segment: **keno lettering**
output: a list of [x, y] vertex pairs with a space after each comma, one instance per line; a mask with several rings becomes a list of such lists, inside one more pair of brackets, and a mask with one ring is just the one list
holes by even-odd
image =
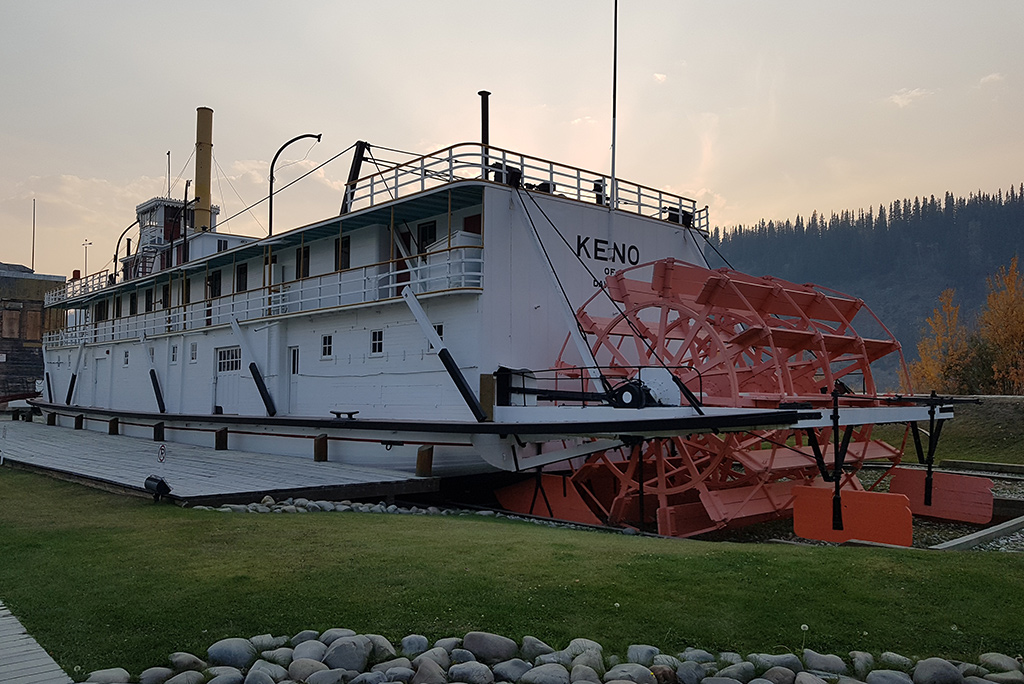
[[576, 253], [578, 257], [605, 262], [635, 265], [640, 264], [640, 254], [639, 249], [636, 245], [624, 243], [611, 242], [607, 240], [585, 236], [577, 235]]

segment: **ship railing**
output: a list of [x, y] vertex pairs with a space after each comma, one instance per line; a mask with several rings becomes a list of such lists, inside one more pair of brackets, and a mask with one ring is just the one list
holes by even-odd
[[72, 280], [63, 286], [45, 294], [44, 299], [45, 306], [51, 306], [67, 299], [91, 293], [102, 289], [112, 284], [111, 275], [108, 270], [104, 269], [93, 274]]
[[[609, 206], [612, 201], [613, 188], [610, 176], [499, 148], [475, 143], [460, 143], [371, 174], [357, 180], [351, 194], [350, 211], [374, 206], [463, 180], [483, 180], [563, 197], [583, 202]], [[697, 210], [695, 200], [673, 193], [618, 179], [615, 189], [617, 209], [696, 228], [694, 220]]]
[[185, 304], [97, 322], [90, 322], [48, 332], [43, 336], [46, 347], [63, 347], [81, 344], [134, 339], [228, 324], [234, 319], [242, 321], [372, 303], [400, 296], [402, 288], [409, 284], [418, 295], [467, 288], [480, 289], [483, 284], [483, 254], [480, 246], [462, 246], [413, 257], [344, 270]]

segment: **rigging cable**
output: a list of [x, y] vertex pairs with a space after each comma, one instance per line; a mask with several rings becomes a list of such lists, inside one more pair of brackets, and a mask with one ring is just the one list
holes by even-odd
[[[227, 180], [229, 186], [240, 201], [244, 206], [245, 202], [241, 197], [240, 194], [234, 186], [229, 176], [224, 172], [216, 158], [215, 155], [212, 155], [214, 163], [219, 172], [218, 179], [218, 186], [223, 201], [224, 194], [220, 185], [220, 178], [223, 177]], [[264, 233], [265, 229], [256, 214], [250, 211], [250, 215]]]
[[[722, 255], [714, 244], [709, 239], [703, 232], [698, 230], [697, 232], [702, 236], [705, 241], [714, 251], [730, 269], [735, 270], [731, 263]], [[707, 259], [705, 256], [705, 261], [707, 264]], [[706, 211], [707, 207], [706, 205], [705, 209]]]
[[[282, 187], [275, 190], [275, 195], [294, 184], [300, 181], [354, 148], [357, 143], [353, 143], [349, 147], [333, 156]], [[265, 197], [234, 214], [226, 219], [219, 221], [217, 225], [222, 225], [261, 204], [269, 199], [269, 195]]]
[[[595, 282], [599, 282], [599, 288], [605, 295], [622, 317], [637, 338], [641, 340], [654, 359], [666, 370], [670, 373], [689, 404], [701, 415], [703, 415], [699, 401], [689, 388], [671, 372], [667, 364], [650, 344], [633, 321], [626, 314], [624, 309], [608, 293], [603, 280], [597, 278], [580, 256], [573, 250], [571, 245], [529, 191], [527, 189], [527, 194], [558, 236]], [[528, 216], [536, 234], [536, 229], [529, 211], [525, 211]], [[577, 323], [580, 327], [581, 334], [585, 334], [577, 318]], [[569, 301], [563, 287], [563, 295]], [[518, 186], [515, 191], [520, 192]], [[538, 232], [537, 237], [541, 239]]]
[[[195, 146], [193, 146], [192, 152], [184, 164], [181, 170], [175, 179], [173, 183], [170, 188], [171, 192], [175, 188], [185, 172], [189, 164], [194, 157], [195, 153]], [[170, 194], [168, 196], [170, 199]]]

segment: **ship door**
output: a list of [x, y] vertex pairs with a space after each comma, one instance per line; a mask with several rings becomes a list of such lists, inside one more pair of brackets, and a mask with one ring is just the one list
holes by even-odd
[[298, 411], [299, 387], [299, 346], [288, 347], [289, 379], [289, 415], [296, 415]]
[[220, 413], [229, 414], [238, 414], [239, 390], [241, 371], [241, 350], [239, 346], [216, 348], [217, 365], [215, 403]]
[[111, 405], [110, 398], [106, 396], [109, 385], [109, 359], [105, 357], [98, 357], [94, 359], [93, 374], [92, 395], [91, 406], [107, 406]]

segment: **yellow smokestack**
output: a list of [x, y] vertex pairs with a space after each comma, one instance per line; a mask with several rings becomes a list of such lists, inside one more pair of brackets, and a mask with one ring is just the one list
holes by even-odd
[[197, 113], [196, 152], [195, 175], [195, 195], [196, 199], [194, 228], [199, 231], [209, 231], [211, 226], [211, 179], [213, 110], [207, 107], [198, 107]]

